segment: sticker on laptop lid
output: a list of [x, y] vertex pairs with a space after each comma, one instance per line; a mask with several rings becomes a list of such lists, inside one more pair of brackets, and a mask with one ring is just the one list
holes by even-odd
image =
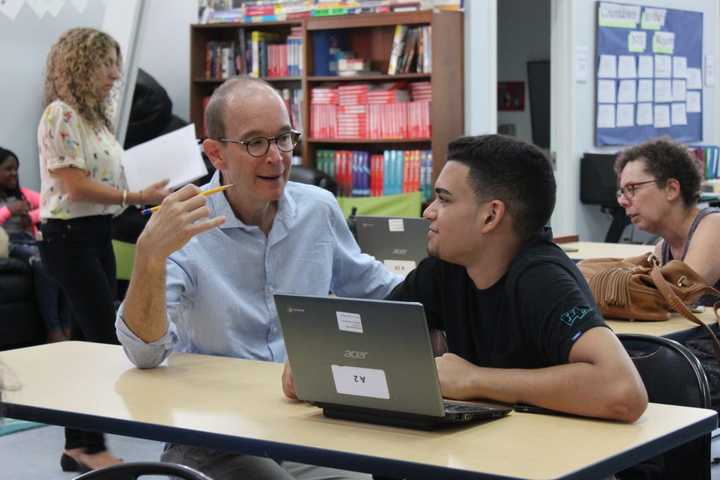
[[394, 273], [400, 276], [405, 276], [409, 273], [416, 268], [416, 262], [411, 260], [399, 260], [385, 259], [383, 262], [386, 269], [392, 273]]
[[338, 325], [339, 330], [344, 331], [356, 333], [363, 333], [362, 321], [360, 315], [356, 313], [345, 312], [337, 311], [336, 314]]
[[388, 218], [388, 223], [389, 231], [392, 232], [404, 232], [404, 220], [401, 218], [390, 218], [389, 220]]
[[349, 395], [385, 399], [390, 399], [386, 376], [384, 370], [332, 365], [331, 368], [337, 393], [345, 395]]

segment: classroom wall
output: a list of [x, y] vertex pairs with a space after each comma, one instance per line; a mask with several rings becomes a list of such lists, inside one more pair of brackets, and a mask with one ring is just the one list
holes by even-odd
[[[569, 38], [573, 39], [573, 43], [567, 51], [565, 61], [570, 61], [572, 66], [565, 71], [571, 80], [564, 86], [570, 103], [570, 115], [558, 119], [553, 118], [553, 130], [557, 129], [561, 132], [572, 132], [572, 153], [558, 157], [558, 201], [552, 225], [557, 233], [578, 233], [583, 240], [602, 241], [611, 220], [609, 216], [600, 212], [600, 206], [583, 205], [579, 201], [579, 184], [580, 158], [584, 152], [618, 152], [618, 147], [594, 147], [594, 91], [595, 87], [594, 74], [596, 10], [596, 0], [573, 0]], [[703, 55], [713, 55], [717, 64], [719, 57], [717, 28], [720, 23], [720, 3], [716, 0], [626, 0], [621, 3], [679, 9], [703, 12]], [[703, 143], [718, 144], [720, 140], [718, 117], [720, 113], [720, 99], [715, 88], [705, 86], [703, 98]], [[574, 77], [574, 52], [577, 46], [589, 48], [593, 70], [587, 82], [578, 84]], [[567, 122], [575, 124], [571, 130]], [[568, 0], [554, 0], [561, 2]]]
[[150, 0], [145, 11], [140, 37], [138, 66], [153, 76], [166, 90], [173, 103], [173, 113], [183, 119], [188, 120], [190, 116], [189, 98], [190, 70], [190, 25], [197, 22], [197, 0]]
[[[81, 1], [61, 0], [54, 2], [28, 2], [19, 0], [3, 4], [3, 10], [0, 14], [0, 56], [4, 64], [0, 80], [0, 145], [15, 152], [20, 160], [20, 180], [22, 185], [36, 190], [40, 189], [40, 177], [36, 133], [42, 110], [43, 85], [46, 59], [50, 48], [62, 33], [71, 28], [80, 27], [92, 27], [107, 31], [117, 39], [124, 53], [130, 51], [134, 33], [136, 16], [141, 0], [107, 0]], [[130, 67], [131, 60], [124, 63], [125, 71]], [[7, 15], [11, 10], [16, 16]]]
[[550, 0], [534, 0], [530, 2], [523, 0], [502, 0], [498, 3], [497, 22], [498, 49], [497, 62], [498, 82], [507, 81], [520, 81], [525, 82], [525, 109], [521, 111], [498, 111], [497, 118], [498, 125], [507, 124], [514, 124], [516, 129], [516, 137], [532, 143], [531, 112], [527, 81], [527, 62], [535, 60], [550, 60]]
[[37, 190], [41, 187], [37, 151], [37, 127], [42, 111], [43, 79], [44, 67], [49, 49], [62, 32], [72, 27], [97, 27], [102, 25], [106, 7], [104, 2], [88, 2], [82, 13], [67, 1], [55, 16], [49, 13], [39, 17], [28, 4], [23, 4], [14, 19], [0, 13], [0, 58], [4, 59], [0, 84], [0, 145], [13, 151], [18, 155], [20, 162], [20, 179], [21, 185]]
[[464, 52], [465, 84], [465, 134], [472, 135], [497, 132], [497, 19], [498, 0], [473, 0], [465, 2], [465, 23], [464, 27], [465, 45]]

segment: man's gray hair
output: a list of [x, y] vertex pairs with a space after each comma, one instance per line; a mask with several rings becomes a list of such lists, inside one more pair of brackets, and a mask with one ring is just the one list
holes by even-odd
[[205, 113], [205, 117], [208, 137], [216, 139], [224, 138], [226, 134], [226, 123], [225, 125], [226, 113], [228, 104], [238, 91], [267, 88], [277, 94], [276, 90], [266, 81], [258, 78], [247, 76], [238, 76], [227, 80], [216, 89], [209, 100]]

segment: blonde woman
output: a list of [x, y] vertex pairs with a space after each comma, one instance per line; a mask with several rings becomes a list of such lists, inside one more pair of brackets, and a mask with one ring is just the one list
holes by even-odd
[[[115, 263], [111, 241], [111, 219], [129, 204], [157, 204], [167, 195], [166, 182], [157, 183], [141, 192], [128, 191], [120, 161], [123, 149], [112, 133], [110, 106], [111, 93], [121, 77], [121, 54], [119, 44], [106, 33], [91, 28], [76, 28], [65, 32], [51, 48], [48, 56], [44, 89], [44, 110], [38, 129], [38, 139], [41, 180], [40, 228], [43, 238], [40, 248], [41, 258], [51, 275], [61, 284], [67, 295], [73, 311], [72, 339], [106, 343], [117, 343], [114, 327]], [[103, 434], [66, 429], [65, 451], [60, 459], [63, 471], [86, 471], [121, 462], [106, 450]], [[82, 379], [82, 372], [72, 372], [77, 377]]]

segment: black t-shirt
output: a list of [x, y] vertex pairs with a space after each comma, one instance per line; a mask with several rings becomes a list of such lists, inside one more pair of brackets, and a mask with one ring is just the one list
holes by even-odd
[[445, 330], [449, 351], [479, 366], [499, 368], [538, 368], [567, 363], [572, 344], [586, 331], [594, 327], [606, 325], [593, 299], [590, 289], [575, 265], [560, 248], [551, 241], [549, 229], [526, 243], [511, 264], [506, 274], [494, 285], [486, 289], [478, 290], [464, 268], [432, 257], [423, 260], [389, 296], [389, 300], [418, 301], [424, 305], [430, 329]]

